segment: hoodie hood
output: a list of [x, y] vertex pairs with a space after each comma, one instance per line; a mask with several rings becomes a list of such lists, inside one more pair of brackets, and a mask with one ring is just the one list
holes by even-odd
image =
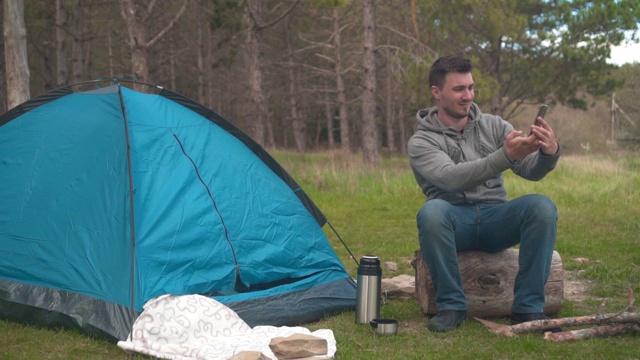
[[[417, 119], [417, 130], [424, 130], [441, 133], [445, 132], [447, 130], [452, 130], [445, 126], [440, 120], [438, 116], [438, 108], [439, 107], [436, 106], [426, 109], [419, 110], [416, 115]], [[480, 110], [477, 104], [473, 103], [470, 109], [469, 118], [469, 123], [475, 122], [481, 114]]]

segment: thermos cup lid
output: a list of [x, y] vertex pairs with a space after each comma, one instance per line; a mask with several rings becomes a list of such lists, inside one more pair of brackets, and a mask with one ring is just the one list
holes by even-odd
[[378, 318], [370, 321], [370, 325], [374, 330], [376, 334], [381, 335], [396, 335], [398, 331], [398, 320], [394, 319], [386, 318]]
[[382, 270], [380, 265], [380, 261], [378, 257], [374, 255], [366, 255], [361, 258], [358, 269], [358, 275], [382, 275]]

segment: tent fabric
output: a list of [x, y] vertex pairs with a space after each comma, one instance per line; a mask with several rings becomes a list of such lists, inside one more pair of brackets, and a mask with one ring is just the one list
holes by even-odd
[[[322, 230], [326, 218], [301, 188], [267, 152], [235, 126], [211, 110], [164, 88], [157, 94], [140, 93], [118, 84], [85, 92], [74, 92], [65, 87], [29, 101], [0, 117], [0, 305], [0, 316], [36, 323], [71, 323], [91, 333], [103, 333], [122, 341], [147, 301], [165, 294], [203, 294], [229, 305], [250, 325], [293, 325], [318, 319], [327, 314], [355, 307], [355, 283], [348, 275]], [[12, 314], [19, 308], [36, 315], [21, 317]]]

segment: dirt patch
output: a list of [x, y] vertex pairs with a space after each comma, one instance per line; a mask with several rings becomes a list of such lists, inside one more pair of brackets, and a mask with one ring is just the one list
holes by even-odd
[[588, 291], [592, 288], [589, 280], [580, 279], [580, 272], [584, 270], [572, 271], [564, 270], [564, 299], [573, 301], [577, 302], [581, 302], [588, 298]]

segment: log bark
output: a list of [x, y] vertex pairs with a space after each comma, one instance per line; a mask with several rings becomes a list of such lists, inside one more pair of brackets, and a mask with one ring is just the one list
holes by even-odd
[[[589, 325], [603, 325], [599, 328], [607, 329], [604, 325], [635, 324], [636, 326], [640, 325], [640, 313], [628, 312], [613, 314], [601, 314], [553, 319], [543, 320], [536, 320], [514, 325], [509, 325], [501, 324], [482, 319], [476, 317], [475, 319], [487, 327], [489, 331], [497, 335], [503, 335], [509, 337], [514, 337], [522, 333], [547, 330], [560, 327], [567, 327]], [[557, 336], [558, 339], [571, 338], [579, 339], [579, 336], [568, 335], [564, 337]], [[574, 335], [580, 332], [573, 331]], [[607, 332], [602, 334], [609, 334]]]
[[601, 325], [593, 328], [553, 333], [551, 332], [545, 332], [545, 339], [549, 341], [560, 342], [564, 342], [585, 339], [596, 336], [605, 336], [628, 332], [640, 331], [640, 313], [633, 312], [635, 299], [633, 289], [629, 289], [629, 304], [626, 309], [618, 313], [601, 313], [593, 315], [561, 318], [557, 319], [537, 320], [526, 322], [511, 326], [497, 323], [475, 317], [475, 319], [487, 327], [489, 331], [497, 335], [503, 335], [509, 337], [514, 337], [518, 334], [569, 326]]
[[584, 340], [595, 337], [600, 337], [609, 336], [627, 333], [633, 333], [640, 332], [640, 326], [632, 323], [624, 323], [626, 324], [606, 325], [590, 328], [554, 333], [549, 332], [545, 333], [544, 338], [545, 340], [553, 342], [569, 342], [579, 340]]
[[[511, 315], [511, 307], [513, 300], [513, 288], [518, 268], [519, 249], [508, 249], [498, 253], [489, 253], [475, 250], [458, 253], [458, 265], [462, 280], [463, 289], [467, 297], [469, 317], [502, 317]], [[423, 259], [421, 251], [417, 250], [412, 264], [416, 271], [416, 297], [422, 313], [429, 315], [437, 314], [438, 310], [435, 301], [435, 290], [427, 267]], [[563, 275], [563, 265], [560, 255], [554, 250], [549, 278], [545, 287], [545, 301], [544, 312], [548, 315], [556, 314], [561, 310], [562, 306], [564, 288]]]

